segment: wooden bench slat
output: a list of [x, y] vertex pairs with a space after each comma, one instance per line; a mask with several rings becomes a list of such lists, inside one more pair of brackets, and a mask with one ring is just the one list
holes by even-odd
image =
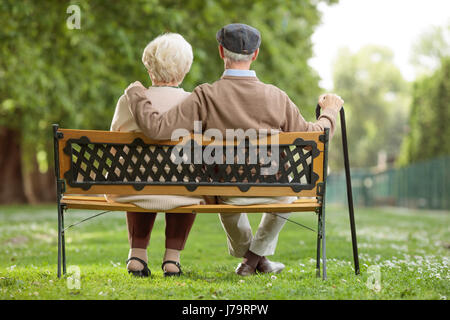
[[[138, 138], [147, 144], [162, 145], [176, 145], [188, 137], [181, 138], [177, 141], [167, 140], [154, 140], [149, 138], [142, 133], [132, 132], [105, 131], [93, 130], [65, 129], [60, 128], [57, 130], [65, 135], [61, 140], [63, 143], [70, 139], [78, 139], [84, 136], [89, 137], [91, 142], [110, 143], [129, 143]], [[324, 133], [321, 131], [316, 131], [312, 132], [283, 132], [273, 136], [277, 138], [276, 142], [280, 144], [292, 144], [298, 137], [300, 133], [303, 139], [314, 141], [318, 144], [319, 151], [323, 151], [323, 144], [319, 143], [319, 137]], [[206, 145], [213, 145], [217, 144], [224, 145], [236, 145], [236, 141], [227, 142], [226, 140], [218, 142], [212, 141], [209, 139], [200, 139], [200, 137], [191, 134], [188, 139], [195, 139], [199, 144]], [[266, 139], [250, 139], [250, 142], [256, 144], [271, 144], [273, 139], [271, 135], [268, 135]]]
[[[62, 198], [68, 200], [76, 200], [85, 201], [83, 200], [96, 201], [107, 202], [104, 196], [103, 195], [95, 196], [74, 195], [66, 195]], [[302, 199], [298, 199], [293, 203], [317, 203], [317, 199], [315, 198], [300, 198]], [[119, 202], [114, 202], [117, 203]]]
[[[245, 212], [249, 213], [268, 212], [297, 212], [312, 211], [321, 206], [316, 199], [300, 199], [290, 204], [263, 204], [243, 206], [227, 205], [223, 204], [211, 205], [195, 205], [179, 207], [178, 208], [166, 211], [167, 212], [180, 213], [189, 213], [193, 212], [200, 213], [234, 213]], [[78, 209], [100, 210], [117, 211], [153, 212], [155, 211], [144, 209], [129, 203], [109, 202], [103, 197], [68, 196], [64, 196], [60, 203], [67, 205], [67, 208]]]
[[[163, 195], [176, 195], [199, 196], [213, 196], [217, 195], [228, 196], [242, 196], [246, 194], [250, 196], [293, 196], [312, 197], [317, 195], [317, 186], [310, 190], [303, 190], [299, 193], [292, 190], [290, 186], [282, 187], [276, 187], [268, 186], [253, 188], [246, 192], [241, 191], [237, 186], [199, 186], [195, 191], [190, 191], [183, 186], [159, 185], [152, 185], [146, 186], [141, 190], [137, 190], [129, 185], [92, 185], [87, 191], [77, 187], [71, 187], [67, 184], [66, 189], [66, 194], [84, 194], [88, 195], [105, 193], [123, 195], [140, 195], [144, 194]], [[319, 174], [319, 179], [322, 179], [322, 174]], [[321, 168], [316, 169], [321, 171]]]

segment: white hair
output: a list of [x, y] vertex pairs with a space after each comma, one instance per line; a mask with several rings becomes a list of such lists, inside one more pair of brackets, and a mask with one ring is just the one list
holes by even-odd
[[193, 53], [191, 45], [179, 34], [173, 33], [167, 33], [157, 37], [148, 44], [144, 50], [142, 58], [142, 61], [153, 79], [159, 82], [168, 83], [174, 82], [177, 83], [181, 83], [188, 72], [189, 71], [193, 61]]
[[246, 62], [251, 61], [252, 57], [253, 57], [253, 53], [249, 54], [241, 54], [232, 52], [223, 47], [224, 57], [234, 62], [244, 61]]

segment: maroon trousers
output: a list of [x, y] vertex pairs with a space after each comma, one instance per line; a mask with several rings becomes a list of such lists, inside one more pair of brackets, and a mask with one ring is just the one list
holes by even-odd
[[[191, 213], [165, 213], [166, 227], [165, 232], [166, 238], [165, 245], [166, 249], [183, 250], [188, 236], [194, 222], [196, 215]], [[149, 244], [151, 232], [153, 228], [154, 223], [157, 213], [127, 212], [128, 239], [129, 239], [130, 248], [139, 248], [146, 249]]]

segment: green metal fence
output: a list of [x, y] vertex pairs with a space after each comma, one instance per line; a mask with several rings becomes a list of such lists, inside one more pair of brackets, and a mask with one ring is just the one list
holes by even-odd
[[[450, 210], [450, 172], [449, 167], [450, 161], [450, 157], [443, 157], [423, 162], [419, 162], [406, 167], [389, 169], [380, 173], [369, 169], [351, 169], [352, 181], [352, 187], [355, 205], [368, 206], [385, 205], [416, 208], [439, 209]], [[330, 173], [327, 179], [327, 202], [332, 203], [347, 204], [345, 178], [344, 172], [338, 173]]]

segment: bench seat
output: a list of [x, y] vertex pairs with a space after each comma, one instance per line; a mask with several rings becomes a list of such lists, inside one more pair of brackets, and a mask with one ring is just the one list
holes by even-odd
[[[165, 212], [188, 213], [237, 213], [244, 212], [248, 213], [269, 212], [295, 212], [314, 211], [322, 205], [315, 198], [309, 199], [299, 199], [292, 203], [288, 204], [263, 204], [242, 206], [221, 204], [193, 205], [180, 207], [167, 211]], [[108, 202], [104, 197], [84, 196], [63, 196], [60, 203], [63, 204], [69, 209], [84, 209], [95, 210], [122, 211], [145, 212], [155, 212], [155, 211], [144, 209], [130, 203]]]

